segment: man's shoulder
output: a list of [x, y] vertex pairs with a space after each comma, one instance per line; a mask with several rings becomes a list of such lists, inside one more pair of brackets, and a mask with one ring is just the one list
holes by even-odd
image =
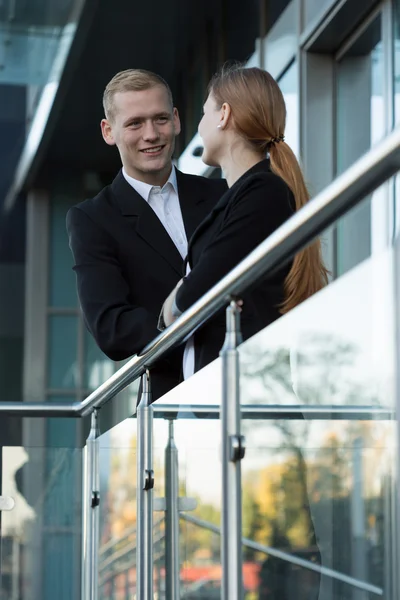
[[106, 206], [110, 204], [111, 196], [111, 186], [107, 185], [94, 196], [95, 197], [88, 198], [72, 207], [73, 210], [77, 209], [89, 214], [94, 212], [98, 213], [98, 212], [106, 209]]
[[69, 232], [77, 230], [92, 230], [93, 226], [100, 227], [101, 229], [108, 230], [117, 217], [117, 212], [113, 206], [111, 185], [109, 185], [100, 190], [93, 198], [88, 198], [81, 202], [76, 204], [69, 209], [66, 215], [66, 225]]

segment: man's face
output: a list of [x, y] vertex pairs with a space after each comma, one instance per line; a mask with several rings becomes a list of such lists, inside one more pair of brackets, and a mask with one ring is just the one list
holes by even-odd
[[161, 85], [157, 85], [149, 89], [140, 91], [117, 92], [114, 97], [114, 114], [111, 120], [103, 119], [101, 124], [103, 139], [110, 145], [117, 145], [120, 154], [122, 163], [128, 175], [141, 181], [154, 185], [163, 185], [168, 179], [171, 169], [171, 161], [175, 144], [175, 138], [180, 132], [180, 122], [177, 109], [171, 107], [167, 90]]

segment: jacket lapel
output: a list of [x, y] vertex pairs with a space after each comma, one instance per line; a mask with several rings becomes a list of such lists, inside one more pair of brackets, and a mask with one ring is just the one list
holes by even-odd
[[121, 171], [114, 180], [111, 187], [115, 198], [123, 216], [141, 238], [162, 256], [173, 268], [180, 276], [182, 271], [182, 257], [162, 224], [155, 213], [145, 200], [129, 185]]

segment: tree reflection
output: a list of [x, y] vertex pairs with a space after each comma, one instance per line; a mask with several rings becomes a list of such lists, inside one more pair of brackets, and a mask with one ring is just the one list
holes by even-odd
[[[242, 425], [249, 450], [259, 457], [265, 455], [265, 466], [243, 474], [243, 512], [244, 534], [260, 542], [349, 574], [382, 586], [384, 541], [375, 525], [373, 533], [369, 524], [381, 522], [383, 517], [382, 496], [376, 478], [372, 482], [371, 467], [382, 470], [389, 437], [382, 452], [382, 432], [391, 432], [389, 423], [350, 421], [315, 421], [301, 415], [297, 419], [243, 420]], [[296, 348], [267, 349], [251, 341], [240, 347], [242, 404], [323, 406], [380, 405], [379, 389], [372, 379], [373, 373], [366, 374], [362, 353], [355, 345], [328, 335], [313, 335], [304, 337]], [[260, 575], [259, 600], [317, 599], [320, 593], [319, 576], [311, 571], [294, 567], [290, 563], [264, 555]], [[352, 526], [352, 511], [362, 509], [366, 513], [363, 537], [358, 543], [357, 554], [363, 554], [367, 567], [364, 573], [354, 573], [360, 558], [355, 559]], [[353, 597], [351, 586], [330, 580], [327, 598], [345, 600]], [[357, 444], [362, 473], [355, 472]], [[254, 560], [262, 560], [260, 553], [249, 554]], [[355, 478], [361, 482], [357, 493]], [[364, 449], [369, 451], [367, 464]]]

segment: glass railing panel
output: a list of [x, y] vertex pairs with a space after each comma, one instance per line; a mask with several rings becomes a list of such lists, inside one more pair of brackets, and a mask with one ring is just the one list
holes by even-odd
[[[268, 420], [243, 418], [243, 432], [246, 437], [246, 456], [242, 463], [243, 513], [243, 580], [247, 598], [301, 600], [325, 598], [329, 600], [351, 600], [359, 594], [373, 598], [390, 589], [394, 575], [392, 568], [394, 536], [394, 451], [396, 423], [387, 419], [287, 420]], [[181, 420], [174, 423], [174, 440], [179, 453], [179, 485], [181, 501], [195, 501], [195, 509], [181, 510], [180, 527], [181, 599], [203, 597], [220, 598], [221, 566], [219, 529], [221, 516], [220, 422], [216, 419]], [[155, 455], [158, 459], [155, 492], [156, 499], [164, 496], [163, 455], [167, 440], [168, 422], [155, 421]], [[155, 589], [162, 594], [165, 571], [163, 549], [161, 545], [155, 554]], [[155, 541], [161, 535], [155, 526]], [[154, 512], [155, 523], [160, 512]]]
[[1, 472], [1, 495], [12, 499], [13, 509], [1, 512], [1, 551], [0, 555], [1, 597], [13, 600], [32, 600], [38, 598], [45, 600], [56, 598], [63, 600], [77, 600], [81, 596], [82, 524], [82, 451], [77, 448], [22, 447], [2, 447]]
[[[217, 390], [213, 390], [202, 402], [196, 398], [196, 404], [178, 404], [185, 398], [178, 395], [174, 402], [167, 395], [154, 405], [154, 472], [155, 476], [153, 546], [154, 569], [153, 580], [155, 597], [165, 598], [165, 547], [166, 541], [165, 508], [162, 504], [165, 497], [166, 451], [171, 429], [169, 425], [171, 415], [175, 416], [173, 429], [174, 441], [178, 454], [179, 495], [183, 503], [180, 524], [180, 540], [179, 549], [181, 565], [180, 575], [182, 598], [198, 585], [208, 579], [220, 581], [221, 567], [219, 552], [219, 536], [203, 526], [202, 521], [219, 526], [221, 496], [219, 451], [219, 421], [215, 414], [210, 419], [207, 412], [201, 412], [202, 407], [209, 407], [216, 398]], [[100, 524], [99, 577], [99, 600], [135, 598], [136, 590], [136, 531], [137, 525], [136, 502], [136, 418], [131, 418], [121, 423], [100, 437]], [[195, 519], [194, 524], [182, 518], [186, 514]], [[203, 371], [213, 371], [215, 377], [217, 364]], [[179, 387], [191, 388], [190, 381]], [[204, 372], [191, 379], [202, 379]]]
[[220, 536], [212, 531], [212, 526], [220, 527], [221, 487], [220, 446], [220, 423], [218, 419], [196, 419], [175, 421], [174, 432], [175, 442], [179, 455], [179, 479], [180, 495], [184, 502], [193, 504], [186, 510], [182, 510], [180, 520], [181, 598], [187, 598], [208, 593], [210, 598], [215, 597], [220, 585], [221, 575]]
[[[136, 544], [137, 522], [136, 499], [137, 476], [136, 453], [136, 419], [127, 419], [99, 437], [100, 447], [100, 540], [98, 565], [99, 573], [99, 600], [111, 600], [136, 598], [136, 564], [137, 548]], [[154, 513], [154, 531], [153, 535], [154, 551], [154, 578], [153, 583], [156, 594], [164, 582], [164, 513]], [[158, 438], [155, 436], [154, 465], [155, 478], [158, 486], [163, 486], [163, 467], [159, 461]]]
[[[246, 440], [246, 456], [242, 462], [243, 484], [243, 517], [244, 535], [257, 543], [286, 553], [285, 558], [253, 548], [245, 551], [260, 568], [257, 598], [298, 598], [335, 600], [381, 597], [392, 599], [397, 574], [393, 569], [396, 523], [395, 519], [396, 425], [394, 418], [395, 394], [395, 341], [393, 269], [393, 251], [389, 249], [368, 259], [239, 347], [241, 370], [242, 427]], [[322, 573], [291, 562], [291, 557], [301, 558], [322, 566]], [[268, 421], [260, 415], [272, 406], [275, 414]], [[251, 408], [260, 414], [253, 420], [246, 419], [245, 413]], [[294, 412], [299, 404], [303, 409], [298, 416]], [[290, 416], [285, 412], [291, 405], [294, 409]]]
[[[272, 548], [271, 552], [255, 547], [244, 547], [244, 564], [250, 562], [258, 571], [258, 587], [248, 591], [258, 594], [257, 598], [269, 598], [342, 600], [379, 597], [390, 598], [392, 563], [391, 549], [395, 539], [393, 515], [394, 495], [394, 474], [395, 422], [384, 420], [338, 420], [316, 421], [279, 419], [272, 421], [255, 421], [243, 420], [243, 432], [246, 437], [246, 456], [242, 464], [243, 486], [243, 535], [261, 546]], [[323, 573], [292, 563], [293, 556], [323, 567]], [[273, 555], [276, 550], [285, 553], [284, 557]]]
[[323, 290], [279, 319], [239, 347], [241, 366], [241, 396], [243, 404], [299, 404], [312, 406], [348, 405], [394, 408], [395, 354], [395, 342], [393, 268], [393, 251], [388, 249], [365, 261], [332, 283]]
[[[155, 415], [154, 426], [155, 456], [161, 469], [159, 477], [155, 481], [155, 500], [165, 497], [165, 456], [170, 434], [169, 421], [173, 418], [173, 432], [174, 442], [178, 455], [179, 494], [181, 499], [179, 547], [180, 561], [180, 590], [182, 599], [199, 598], [219, 598], [221, 575], [220, 543], [219, 534], [212, 531], [213, 527], [219, 527], [220, 519], [221, 493], [220, 438], [220, 425], [218, 413], [221, 401], [221, 368], [220, 359], [212, 363], [165, 395], [154, 404]], [[165, 544], [159, 557], [162, 565], [159, 593], [163, 595], [165, 587]], [[158, 514], [164, 518], [164, 514], [157, 511], [153, 514], [156, 521]]]
[[192, 412], [192, 407], [220, 406], [221, 400], [221, 367], [219, 359], [199, 371], [158, 400], [155, 406], [169, 406], [180, 407], [181, 410], [180, 417], [183, 418]]
[[[248, 540], [243, 547], [243, 575], [247, 598], [284, 598], [298, 600], [301, 586], [304, 599], [323, 598], [329, 600], [379, 596], [385, 591], [390, 599], [394, 521], [395, 424], [394, 419], [394, 319], [393, 258], [391, 249], [370, 258], [239, 347], [241, 365], [242, 427], [247, 440], [243, 471], [243, 534]], [[221, 560], [219, 549], [221, 502], [220, 425], [206, 405], [221, 406], [221, 363], [220, 358], [158, 401], [154, 406], [160, 411], [174, 408], [174, 439], [179, 452], [181, 497], [196, 499], [196, 509], [181, 513], [180, 547], [181, 565], [181, 597], [220, 597]], [[155, 420], [155, 438], [160, 453], [167, 439], [167, 422]], [[279, 417], [279, 411], [293, 405], [292, 415]], [[272, 404], [275, 412], [271, 417], [266, 414]], [[296, 416], [295, 407], [300, 405], [304, 410]]]

